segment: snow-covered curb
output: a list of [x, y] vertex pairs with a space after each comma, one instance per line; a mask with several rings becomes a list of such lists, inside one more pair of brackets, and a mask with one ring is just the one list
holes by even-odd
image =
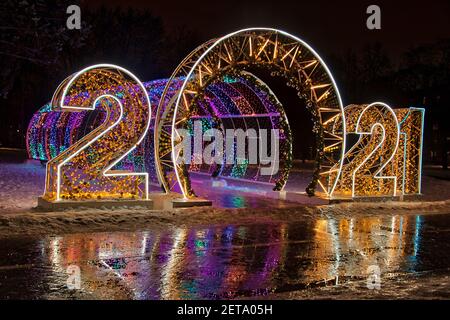
[[369, 215], [373, 214], [377, 215], [384, 214], [402, 214], [409, 213], [420, 214], [443, 213], [450, 213], [450, 200], [446, 200], [442, 201], [397, 201], [375, 202], [348, 202], [331, 205], [321, 206], [316, 207], [321, 214], [343, 215]]
[[271, 223], [305, 221], [313, 219], [327, 218], [331, 216], [345, 218], [378, 215], [435, 214], [443, 214], [450, 213], [450, 200], [435, 202], [396, 202], [374, 203], [344, 203], [332, 205], [315, 207], [295, 206], [284, 208], [232, 209], [206, 208], [181, 209], [169, 211], [161, 211], [132, 209], [110, 210], [70, 210], [58, 212], [39, 212], [35, 211], [18, 213], [12, 213], [0, 215], [0, 237], [6, 237], [18, 235], [49, 234], [57, 234], [87, 232], [150, 230], [166, 230], [181, 226], [188, 226], [232, 224], [265, 223]]
[[[29, 160], [19, 161], [14, 158], [10, 162], [6, 161], [0, 162], [0, 237], [33, 234], [54, 234], [105, 231], [130, 231], [142, 229], [151, 230], [164, 230], [179, 226], [259, 223], [307, 221], [309, 219], [327, 218], [333, 216], [346, 218], [354, 216], [450, 213], [450, 181], [423, 176], [423, 183], [424, 195], [413, 200], [402, 202], [398, 201], [376, 202], [347, 202], [329, 205], [303, 205], [287, 202], [279, 203], [271, 199], [261, 198], [257, 199], [255, 208], [232, 209], [214, 208], [203, 208], [181, 209], [170, 211], [156, 211], [144, 209], [117, 208], [113, 210], [103, 209], [70, 209], [60, 212], [40, 212], [33, 208], [37, 205], [37, 197], [42, 194], [45, 181], [45, 170], [38, 162]], [[250, 197], [239, 193], [243, 197]]]

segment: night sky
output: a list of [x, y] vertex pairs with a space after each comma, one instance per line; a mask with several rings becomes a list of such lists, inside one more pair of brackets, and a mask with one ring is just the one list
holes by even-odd
[[[118, 6], [150, 10], [154, 15], [161, 16], [168, 32], [173, 33], [182, 26], [194, 32], [199, 38], [199, 44], [212, 38], [216, 38], [237, 30], [250, 27], [270, 27], [290, 32], [306, 41], [328, 62], [332, 72], [340, 72], [334, 68], [332, 56], [344, 56], [348, 51], [359, 52], [367, 45], [381, 44], [391, 63], [395, 65], [399, 64], [404, 54], [412, 48], [429, 44], [450, 37], [450, 0], [410, 1], [381, 1], [353, 0], [331, 1], [318, 0], [308, 1], [301, 0], [295, 1], [249, 1], [239, 0], [217, 1], [206, 0], [192, 1], [157, 1], [129, 0], [125, 2], [117, 0], [86, 1], [83, 5], [94, 8], [103, 5], [110, 8]], [[309, 114], [299, 114], [299, 108], [293, 108], [298, 102], [294, 94], [271, 81], [271, 87], [276, 90], [289, 117], [307, 119]], [[343, 98], [345, 102], [364, 102], [380, 99], [380, 95], [389, 103], [394, 103], [396, 92], [374, 86], [370, 88], [370, 94], [366, 94], [365, 100], [352, 100], [350, 90], [355, 92], [355, 88], [344, 88]], [[377, 4], [381, 9], [381, 30], [369, 30], [366, 26], [366, 21], [369, 16], [366, 12], [368, 5]], [[307, 132], [311, 130], [311, 124], [306, 121], [303, 125], [295, 127], [305, 129], [293, 131], [294, 136], [308, 136]], [[297, 158], [306, 151], [294, 150]], [[310, 148], [313, 142], [305, 142], [305, 148]]]
[[[44, 9], [38, 12], [54, 29], [46, 29], [43, 21], [34, 34], [26, 12], [19, 19], [14, 14], [15, 3], [10, 0], [8, 10], [3, 12], [3, 24], [11, 23], [14, 27], [2, 34], [3, 68], [0, 96], [4, 97], [0, 118], [7, 119], [7, 124], [0, 128], [0, 145], [15, 146], [25, 144], [25, 129], [33, 113], [49, 100], [54, 90], [64, 77], [87, 65], [103, 62], [115, 63], [127, 68], [146, 81], [170, 76], [171, 72], [189, 52], [206, 41], [247, 27], [268, 27], [284, 30], [306, 41], [324, 59], [338, 83], [344, 104], [359, 103], [382, 100], [393, 106], [417, 106], [428, 108], [426, 130], [430, 132], [435, 119], [448, 119], [450, 112], [449, 78], [450, 0], [409, 1], [357, 0], [328, 1], [322, 0], [271, 1], [235, 0], [221, 1], [209, 0], [187, 1], [153, 0], [81, 0], [81, 19], [88, 27], [80, 31], [66, 30], [60, 34], [54, 32], [60, 25], [64, 26], [67, 15], [65, 11], [66, 2], [39, 2]], [[257, 73], [274, 90], [288, 113], [293, 109], [297, 113], [303, 108], [296, 108], [299, 101], [295, 91], [285, 87], [284, 83]], [[373, 3], [381, 7], [381, 30], [370, 30], [366, 27], [367, 7]], [[152, 15], [139, 15], [146, 17], [142, 29], [138, 21], [126, 21], [126, 7], [141, 11], [150, 11]], [[436, 138], [430, 133], [425, 137], [439, 146], [446, 145], [447, 132]], [[309, 114], [295, 114], [297, 118], [306, 119], [307, 125], [299, 126], [310, 132]], [[52, 49], [59, 43], [65, 43], [56, 54]], [[46, 60], [50, 65], [41, 65], [34, 60]], [[82, 35], [87, 35], [86, 40], [78, 41]], [[95, 10], [102, 6], [112, 10]], [[448, 154], [445, 147], [440, 154]], [[41, 42], [45, 44], [44, 49], [38, 46]], [[155, 35], [151, 27], [158, 28]], [[409, 64], [411, 57], [417, 60]], [[52, 39], [48, 34], [57, 34]], [[375, 48], [382, 48], [373, 54]], [[449, 127], [443, 123], [440, 128]], [[119, 6], [122, 10], [113, 10]]]
[[[245, 27], [269, 27], [278, 28], [292, 33], [308, 42], [323, 55], [338, 54], [350, 48], [357, 49], [368, 43], [380, 42], [393, 60], [399, 58], [402, 53], [414, 46], [450, 37], [450, 0], [412, 1], [377, 1], [355, 0], [327, 1], [322, 0], [306, 1], [249, 1], [239, 0], [217, 1], [206, 0], [192, 1], [161, 1], [129, 0], [125, 1], [115, 0], [90, 0], [83, 3], [90, 7], [102, 5], [109, 7], [119, 6], [146, 9], [162, 17], [168, 29], [174, 29], [181, 26], [185, 26], [197, 33], [202, 40], [214, 38]], [[382, 16], [382, 29], [373, 31], [366, 28], [366, 8], [372, 4], [380, 5]]]

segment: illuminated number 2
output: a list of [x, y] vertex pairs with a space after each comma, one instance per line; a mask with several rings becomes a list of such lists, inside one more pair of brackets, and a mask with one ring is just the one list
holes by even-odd
[[49, 161], [47, 165], [45, 193], [43, 197], [49, 201], [68, 200], [113, 199], [148, 199], [148, 174], [124, 170], [115, 170], [114, 167], [143, 141], [150, 125], [151, 109], [149, 97], [141, 81], [127, 70], [118, 66], [106, 64], [92, 66], [84, 69], [64, 80], [55, 92], [52, 101], [52, 107], [74, 112], [99, 108], [104, 108], [106, 115], [106, 119], [101, 125], [54, 158]]
[[352, 197], [359, 196], [386, 195], [391, 195], [396, 196], [397, 192], [397, 177], [393, 159], [394, 159], [399, 145], [400, 131], [397, 117], [392, 109], [387, 105], [383, 103], [372, 103], [362, 110], [356, 124], [355, 133], [362, 135], [370, 135], [370, 139], [368, 145], [363, 149], [365, 156], [352, 173]]

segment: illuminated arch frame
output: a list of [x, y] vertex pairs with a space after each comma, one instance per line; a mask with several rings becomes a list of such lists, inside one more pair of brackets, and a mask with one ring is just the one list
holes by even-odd
[[[320, 175], [328, 174], [328, 179], [332, 173], [335, 175], [331, 188], [326, 188], [318, 179], [318, 182], [328, 197], [332, 197], [341, 173], [346, 146], [345, 127], [345, 118], [342, 100], [336, 83], [330, 71], [322, 59], [311, 46], [302, 40], [286, 32], [271, 28], [249, 28], [236, 31], [221, 38], [213, 42], [211, 41], [199, 47], [186, 57], [173, 74], [171, 78], [178, 76], [177, 72], [187, 67], [184, 63], [188, 63], [190, 58], [197, 56], [193, 65], [189, 65], [189, 71], [186, 75], [185, 79], [177, 95], [173, 110], [171, 129], [171, 157], [177, 182], [185, 199], [192, 197], [187, 189], [180, 176], [179, 169], [177, 165], [177, 157], [175, 145], [177, 140], [176, 133], [177, 115], [182, 97], [187, 86], [197, 67], [202, 63], [204, 58], [215, 48], [225, 41], [241, 34], [253, 32], [265, 32], [270, 34], [265, 43], [260, 47], [256, 57], [257, 57], [263, 52], [270, 40], [271, 36], [276, 35], [274, 47], [274, 59], [278, 51], [278, 35], [281, 35], [296, 42], [298, 44], [293, 46], [291, 50], [287, 52], [283, 59], [294, 51], [290, 66], [291, 67], [301, 46], [305, 48], [316, 60], [312, 65], [320, 65], [324, 70], [327, 77], [331, 83], [326, 85], [332, 88], [336, 97], [340, 113], [322, 123], [322, 127], [340, 115], [343, 131], [340, 137], [336, 136], [341, 142], [326, 147], [336, 147], [341, 144], [340, 157], [336, 166], [330, 167], [329, 171], [321, 172]], [[170, 192], [164, 171], [161, 165], [157, 138], [155, 135], [155, 157], [162, 184], [166, 192]], [[165, 101], [163, 92], [163, 96], [158, 107], [157, 117], [156, 122], [160, 123], [162, 114], [167, 113]], [[309, 83], [309, 89], [315, 93], [315, 89], [321, 89], [325, 85]], [[252, 54], [252, 39], [250, 35], [249, 41], [250, 57]], [[228, 49], [226, 49], [229, 58], [232, 60]], [[323, 94], [328, 96], [329, 89]], [[320, 112], [320, 107], [316, 105], [316, 109]], [[325, 152], [325, 148], [318, 152]], [[259, 36], [255, 34], [255, 39]], [[155, 126], [161, 128], [161, 125]]]
[[[149, 129], [151, 121], [151, 105], [149, 97], [144, 85], [135, 75], [126, 69], [116, 65], [110, 64], [97, 64], [85, 68], [64, 80], [58, 87], [54, 93], [52, 99], [52, 104], [62, 109], [91, 110], [95, 110], [96, 103], [104, 98], [109, 98], [114, 100], [118, 103], [120, 110], [120, 116], [113, 124], [99, 134], [76, 152], [63, 161], [57, 166], [56, 183], [56, 201], [60, 201], [61, 179], [60, 174], [62, 166], [113, 128], [122, 120], [123, 112], [123, 106], [118, 98], [110, 94], [101, 95], [95, 99], [90, 107], [80, 107], [65, 105], [64, 102], [70, 88], [80, 75], [88, 71], [95, 69], [106, 68], [119, 70], [133, 79], [142, 90], [144, 94], [145, 100], [148, 106], [148, 111], [149, 117], [144, 132], [136, 143], [120, 157], [114, 161], [107, 167], [101, 171], [103, 176], [144, 176], [145, 182], [145, 192], [144, 196], [145, 200], [149, 200], [149, 178], [147, 172], [139, 173], [109, 173], [107, 172], [136, 148], [144, 139]], [[50, 160], [47, 164], [47, 170], [44, 195], [47, 195], [48, 181], [48, 167], [50, 164]]]

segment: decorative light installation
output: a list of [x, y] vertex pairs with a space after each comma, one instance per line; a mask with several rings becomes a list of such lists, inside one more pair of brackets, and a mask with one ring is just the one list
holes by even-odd
[[[156, 116], [157, 130], [161, 135], [155, 137], [155, 158], [164, 188], [168, 193], [172, 190], [180, 190], [186, 199], [195, 195], [190, 185], [188, 166], [180, 159], [176, 146], [181, 140], [177, 130], [185, 127], [194, 109], [198, 98], [204, 95], [205, 88], [213, 82], [227, 74], [238, 72], [252, 66], [262, 66], [271, 71], [272, 75], [282, 77], [287, 80], [287, 85], [296, 88], [299, 96], [306, 104], [313, 117], [314, 129], [318, 143], [316, 166], [313, 179], [306, 191], [313, 195], [317, 183], [326, 194], [331, 197], [337, 184], [342, 166], [342, 160], [345, 150], [345, 125], [342, 102], [335, 82], [328, 68], [316, 52], [307, 44], [300, 39], [283, 31], [267, 28], [243, 29], [216, 40], [208, 42], [197, 48], [182, 61], [172, 75], [168, 83], [179, 77], [186, 77], [179, 91], [172, 99], [165, 98], [161, 99]], [[341, 119], [340, 131], [335, 131], [334, 121]], [[280, 183], [276, 189], [281, 190], [284, 185]]]
[[[274, 190], [283, 190], [292, 164], [292, 140], [290, 128], [283, 107], [268, 86], [248, 71], [254, 67], [262, 67], [270, 71], [271, 75], [285, 79], [288, 86], [295, 88], [300, 99], [304, 101], [313, 118], [313, 133], [316, 137], [317, 155], [313, 179], [305, 191], [312, 196], [318, 184], [326, 197], [364, 197], [421, 194], [421, 181], [424, 108], [394, 109], [383, 103], [378, 102], [367, 105], [350, 105], [344, 109], [336, 84], [328, 68], [314, 50], [299, 38], [279, 30], [267, 28], [253, 28], [241, 30], [199, 46], [181, 62], [170, 78], [142, 83], [130, 72], [120, 67], [106, 64], [89, 67], [64, 80], [57, 89], [50, 103], [41, 108], [31, 119], [27, 133], [27, 148], [31, 158], [48, 160], [45, 192], [43, 198], [49, 201], [99, 199], [148, 199], [149, 185], [161, 186], [165, 192], [178, 191], [186, 198], [196, 197], [190, 185], [190, 173], [205, 173], [209, 175], [248, 180], [272, 185]], [[229, 129], [279, 129], [279, 145], [280, 171], [266, 176], [260, 174], [261, 166], [248, 162], [249, 150], [242, 161], [237, 156], [232, 164], [185, 163], [177, 145], [181, 140], [180, 130], [194, 131], [194, 120], [201, 120], [201, 134], [212, 128], [222, 131]], [[152, 115], [150, 104], [159, 105]], [[192, 161], [199, 155], [193, 154]]]
[[47, 167], [46, 186], [43, 198], [49, 201], [68, 200], [109, 199], [148, 199], [148, 176], [146, 172], [139, 173], [126, 170], [116, 170], [115, 165], [141, 144], [149, 128], [151, 114], [150, 101], [144, 85], [129, 71], [118, 66], [102, 64], [86, 68], [64, 80], [57, 89], [52, 99], [52, 107], [77, 112], [102, 108], [106, 114], [105, 121], [99, 126], [48, 162]]
[[[344, 163], [340, 180], [336, 189], [336, 195], [354, 197], [393, 196], [411, 194], [420, 194], [422, 138], [424, 115], [424, 109], [393, 109], [383, 103], [378, 102], [367, 105], [350, 105], [345, 108], [345, 113], [347, 134], [353, 135], [356, 139], [352, 145], [350, 137], [347, 139], [349, 148], [344, 157]], [[340, 126], [340, 121], [335, 124]]]

